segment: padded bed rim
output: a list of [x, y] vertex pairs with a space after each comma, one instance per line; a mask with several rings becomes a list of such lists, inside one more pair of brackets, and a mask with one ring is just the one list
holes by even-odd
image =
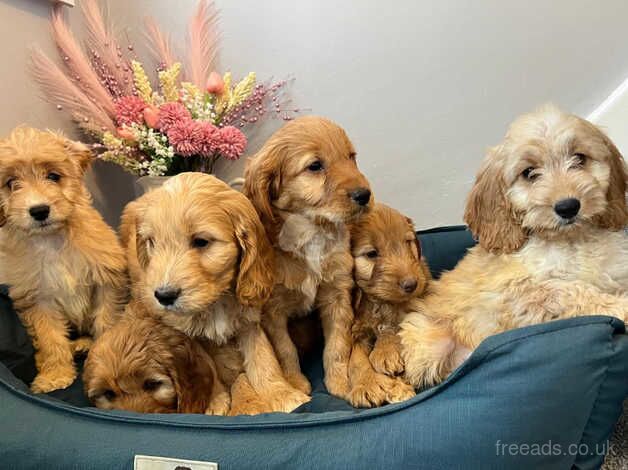
[[[60, 413], [68, 413], [91, 419], [106, 420], [135, 424], [204, 429], [224, 429], [233, 430], [307, 427], [327, 424], [353, 422], [377, 418], [418, 405], [427, 399], [441, 392], [478, 366], [492, 353], [513, 342], [521, 341], [534, 336], [550, 334], [556, 331], [598, 324], [608, 324], [612, 330], [612, 335], [626, 333], [625, 325], [617, 318], [605, 316], [589, 316], [557, 321], [512, 330], [487, 338], [457, 370], [440, 385], [420, 393], [414, 398], [404, 402], [358, 412], [337, 411], [317, 414], [318, 413], [280, 414], [283, 419], [276, 421], [268, 421], [268, 415], [229, 417], [230, 423], [210, 422], [206, 421], [225, 419], [223, 417], [199, 415], [204, 418], [202, 423], [176, 420], [175, 415], [143, 414], [105, 411], [94, 408], [82, 408], [73, 406], [58, 400], [33, 395], [15, 386], [0, 378], [0, 386], [18, 397], [35, 405], [45, 407]], [[261, 416], [265, 416], [263, 423], [257, 422]], [[0, 368], [11, 374], [1, 363]], [[169, 416], [166, 421], [162, 416]]]

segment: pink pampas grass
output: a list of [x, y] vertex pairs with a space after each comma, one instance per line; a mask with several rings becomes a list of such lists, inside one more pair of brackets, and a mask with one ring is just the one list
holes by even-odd
[[188, 57], [188, 66], [187, 75], [191, 81], [200, 89], [204, 88], [208, 79], [209, 71], [213, 69], [214, 62], [218, 51], [218, 33], [217, 28], [218, 14], [213, 3], [208, 3], [207, 0], [200, 0], [195, 13], [190, 21], [189, 28]]

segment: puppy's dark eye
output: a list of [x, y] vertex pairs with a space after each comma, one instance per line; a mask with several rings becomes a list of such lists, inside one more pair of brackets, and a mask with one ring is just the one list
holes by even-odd
[[61, 175], [55, 172], [49, 172], [47, 175], [47, 179], [52, 181], [55, 182], [59, 182], [61, 178]]
[[366, 253], [365, 254], [367, 258], [373, 259], [378, 257], [378, 251], [374, 249], [372, 250], [371, 250]]
[[112, 390], [108, 389], [108, 390], [103, 391], [102, 396], [111, 401], [111, 400], [115, 399], [116, 395], [116, 393]]
[[195, 248], [203, 248], [207, 246], [208, 246], [209, 242], [207, 239], [198, 237], [194, 237], [192, 240], [192, 246]]
[[150, 379], [149, 379], [145, 381], [143, 385], [143, 389], [146, 391], [154, 391], [162, 385], [162, 381]]
[[313, 172], [317, 172], [322, 171], [324, 167], [323, 166], [322, 162], [319, 160], [317, 160], [313, 162], [306, 168], [310, 171]]
[[581, 153], [575, 153], [573, 156], [573, 162], [570, 168], [582, 168], [585, 164], [587, 160], [587, 156]]
[[530, 181], [534, 181], [539, 175], [536, 173], [534, 173], [535, 169], [534, 167], [527, 167], [521, 174], [521, 176], [525, 179]]
[[10, 178], [6, 181], [5, 185], [9, 190], [13, 190], [14, 188], [15, 182], [18, 180], [15, 178]]

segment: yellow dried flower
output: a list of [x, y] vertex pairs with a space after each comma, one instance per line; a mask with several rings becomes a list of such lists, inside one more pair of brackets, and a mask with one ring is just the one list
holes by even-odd
[[158, 73], [162, 93], [166, 101], [177, 101], [179, 97], [178, 94], [177, 83], [181, 68], [181, 64], [177, 62], [167, 69]]
[[243, 101], [252, 93], [256, 80], [256, 76], [254, 72], [251, 72], [235, 86], [231, 94], [227, 108], [229, 110], [239, 105]]
[[134, 60], [131, 63], [131, 65], [133, 72], [135, 86], [137, 90], [139, 96], [147, 103], [152, 105], [152, 96], [153, 92], [151, 87], [150, 82], [141, 64]]
[[226, 72], [223, 78], [224, 86], [224, 90], [222, 94], [218, 98], [215, 104], [215, 109], [218, 114], [220, 114], [226, 110], [229, 104], [232, 92], [231, 89], [231, 72]]
[[119, 147], [123, 145], [123, 141], [120, 139], [114, 136], [112, 132], [106, 131], [103, 135], [102, 140], [103, 144], [107, 147], [110, 148], [115, 148]]

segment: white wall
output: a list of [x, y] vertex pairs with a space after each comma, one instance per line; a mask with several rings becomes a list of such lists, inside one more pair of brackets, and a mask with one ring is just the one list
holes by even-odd
[[[514, 116], [549, 100], [580, 114], [589, 115], [628, 75], [628, 3], [624, 0], [564, 0], [519, 2], [498, 0], [350, 0], [216, 0], [222, 12], [223, 45], [222, 65], [240, 76], [253, 69], [262, 77], [297, 77], [293, 88], [296, 104], [333, 119], [345, 127], [357, 147], [360, 166], [371, 181], [377, 198], [408, 213], [419, 227], [460, 223], [464, 200], [485, 148], [498, 142]], [[130, 38], [138, 39], [142, 16], [151, 13], [166, 27], [181, 34], [196, 0], [109, 0], [111, 12], [118, 25], [129, 27]], [[43, 8], [44, 0], [0, 0], [1, 35], [19, 35], [18, 40], [0, 41], [0, 58], [20, 57], [29, 41], [46, 42], [41, 19], [36, 13], [30, 21], [23, 12], [14, 12], [16, 3]], [[58, 115], [23, 90], [30, 86], [20, 70], [10, 70], [12, 91], [20, 96], [18, 103], [7, 92], [6, 78], [0, 98], [5, 101], [2, 131], [7, 131], [10, 123], [31, 120], [38, 125], [57, 127]], [[104, 177], [97, 171], [100, 198], [110, 207], [108, 218], [113, 221], [125, 197], [130, 195], [130, 179], [119, 182], [119, 174], [110, 168]], [[241, 172], [241, 163], [221, 167], [220, 174], [228, 178]], [[279, 123], [272, 123], [249, 148], [253, 152]], [[8, 34], [4, 27], [12, 28], [19, 16], [19, 30]]]

